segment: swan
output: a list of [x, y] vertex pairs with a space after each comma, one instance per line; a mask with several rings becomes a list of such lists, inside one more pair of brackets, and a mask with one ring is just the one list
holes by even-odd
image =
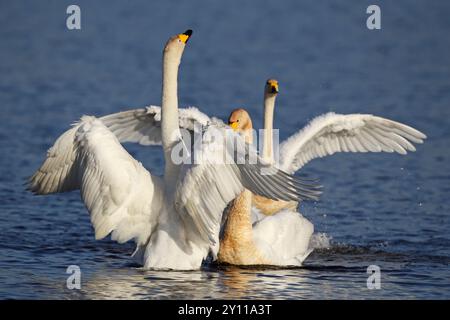
[[[158, 269], [191, 270], [200, 268], [203, 261], [217, 240], [223, 211], [227, 204], [245, 188], [270, 198], [290, 200], [311, 198], [311, 194], [301, 181], [263, 162], [249, 146], [237, 135], [232, 137], [226, 125], [212, 119], [200, 130], [202, 142], [185, 162], [177, 162], [173, 152], [181, 146], [186, 146], [180, 127], [177, 92], [178, 71], [184, 49], [192, 34], [191, 29], [170, 38], [164, 47], [163, 56], [162, 107], [159, 111], [160, 121], [156, 139], [145, 138], [141, 127], [122, 127], [129, 120], [147, 124], [153, 117], [148, 115], [149, 108], [116, 114], [99, 118], [84, 115], [72, 128], [61, 135], [49, 150], [43, 164], [29, 179], [27, 188], [36, 194], [48, 194], [79, 189], [84, 203], [89, 212], [96, 239], [101, 239], [110, 234], [112, 239], [120, 243], [133, 240], [137, 243], [133, 256], [140, 261], [145, 269]], [[122, 147], [120, 140], [162, 144], [165, 162], [163, 178], [151, 174]], [[256, 159], [256, 163], [231, 161], [224, 161], [223, 155], [233, 159]], [[231, 137], [238, 147], [232, 148], [222, 139]], [[260, 174], [262, 169], [271, 171], [269, 175]]]
[[[273, 113], [276, 99], [279, 89], [278, 81], [274, 79], [267, 79], [264, 91], [264, 108], [263, 127], [264, 129], [263, 134], [262, 157], [267, 163], [273, 164], [275, 160], [273, 150]], [[264, 215], [272, 215], [283, 209], [286, 209], [296, 211], [298, 204], [294, 201], [275, 201], [256, 195], [254, 195], [252, 199], [252, 205], [258, 209], [258, 213], [262, 213]]]
[[[252, 201], [253, 195], [251, 191], [246, 189], [231, 203], [224, 222], [217, 259], [219, 263], [224, 263], [236, 265], [265, 265], [288, 266], [300, 266], [312, 250], [308, 248], [310, 238], [314, 230], [312, 223], [294, 211], [285, 209], [273, 216], [268, 216], [252, 225]], [[252, 122], [248, 112], [241, 108], [233, 111], [229, 118], [229, 125], [235, 130], [241, 133], [248, 144], [253, 144]]]
[[[232, 202], [226, 217], [218, 255], [219, 262], [237, 265], [257, 265], [300, 266], [312, 250], [309, 247], [309, 240], [314, 230], [313, 225], [296, 211], [297, 203], [293, 201], [284, 201], [269, 199], [259, 195], [253, 195], [246, 189]], [[293, 174], [310, 160], [337, 152], [378, 152], [382, 151], [404, 153], [415, 150], [411, 142], [422, 143], [426, 136], [422, 133], [406, 125], [376, 116], [355, 114], [343, 115], [329, 113], [315, 119], [307, 126], [280, 145], [280, 167]], [[264, 136], [262, 158], [268, 163], [275, 163], [273, 140], [273, 116], [276, 97], [279, 91], [278, 80], [268, 79], [264, 91]], [[248, 143], [252, 143], [252, 123], [248, 112], [243, 109], [236, 109], [229, 116], [229, 126], [242, 133]], [[266, 215], [252, 224], [252, 218], [260, 212]]]
[[[421, 144], [426, 137], [423, 133], [407, 125], [384, 118], [368, 114], [350, 114], [344, 115], [330, 112], [315, 118], [306, 126], [280, 144], [279, 149], [279, 162], [277, 166], [281, 169], [292, 174], [296, 172], [313, 159], [328, 156], [338, 152], [394, 152], [404, 155], [409, 151], [416, 151], [415, 146], [411, 142]], [[275, 79], [267, 79], [264, 90], [264, 138], [262, 154], [266, 162], [274, 164], [273, 143], [273, 120], [276, 98], [279, 91], [279, 82]], [[279, 201], [265, 198], [256, 194], [253, 198], [253, 206], [266, 215], [271, 215], [283, 209], [295, 209], [298, 205], [293, 201]]]

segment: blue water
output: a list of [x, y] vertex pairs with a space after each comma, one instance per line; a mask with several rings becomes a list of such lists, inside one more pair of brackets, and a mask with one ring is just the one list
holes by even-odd
[[[157, 298], [320, 298], [379, 299], [450, 298], [450, 150], [450, 3], [446, 1], [363, 1], [359, 0], [333, 1], [182, 1], [76, 1], [82, 11], [82, 30], [69, 32], [65, 27], [66, 7], [74, 1], [17, 1], [0, 2], [0, 298], [53, 298], [57, 299], [112, 298], [152, 299]], [[302, 172], [320, 179], [325, 191], [319, 203], [302, 204], [301, 211], [315, 226], [317, 248], [301, 268], [272, 270], [207, 267], [197, 272], [144, 272], [131, 263], [132, 244], [119, 245], [109, 240], [95, 241], [88, 215], [77, 192], [47, 196], [34, 196], [24, 190], [23, 181], [38, 168], [56, 137], [83, 114], [103, 115], [125, 109], [160, 103], [161, 48], [168, 37], [192, 27], [194, 34], [184, 54], [179, 81], [180, 105], [195, 105], [208, 114], [225, 118], [232, 108], [244, 106], [249, 110], [257, 128], [261, 127], [263, 85], [268, 76], [281, 81], [275, 123], [283, 139], [294, 133], [314, 117], [328, 111], [372, 113], [409, 124], [429, 135], [427, 141], [407, 156], [388, 154], [341, 154], [311, 162]], [[126, 147], [154, 173], [161, 173], [163, 161], [159, 148]], [[377, 3], [382, 8], [382, 30], [370, 31], [365, 26], [367, 5]], [[66, 289], [66, 267], [75, 264], [83, 270], [81, 290]], [[366, 267], [372, 264], [381, 267], [381, 290], [368, 290]]]

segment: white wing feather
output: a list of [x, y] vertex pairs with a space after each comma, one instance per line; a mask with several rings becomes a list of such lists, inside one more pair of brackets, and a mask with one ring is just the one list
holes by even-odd
[[[116, 135], [120, 142], [129, 142], [138, 143], [142, 145], [161, 145], [161, 108], [157, 106], [151, 106], [143, 108], [130, 110], [122, 112], [111, 114], [100, 118], [103, 123]], [[210, 119], [207, 115], [201, 112], [196, 107], [179, 108], [179, 123], [180, 129], [185, 129], [190, 131], [194, 131], [194, 125], [199, 124], [205, 126]]]
[[[154, 177], [122, 147], [117, 138], [107, 129], [103, 123], [94, 117], [84, 116], [76, 126], [65, 133], [55, 144], [44, 164], [31, 181], [30, 189], [36, 193], [41, 194], [64, 191], [71, 189], [80, 189], [81, 195], [90, 215], [95, 231], [95, 238], [100, 240], [112, 232], [112, 239], [122, 243], [134, 238], [138, 245], [145, 244], [155, 226], [162, 202], [161, 183], [158, 179]], [[39, 172], [43, 172], [43, 167], [47, 173], [42, 181], [37, 177]], [[65, 162], [58, 163], [58, 160], [70, 159], [69, 165]], [[53, 157], [52, 152], [56, 152], [57, 156]]]
[[[77, 167], [72, 165], [76, 157], [75, 138], [75, 134], [80, 127], [81, 123], [75, 123], [72, 128], [63, 133], [56, 141], [54, 145], [47, 151], [47, 157], [42, 165], [33, 175], [29, 180], [29, 189], [36, 194], [47, 194], [70, 191], [80, 188], [77, 184]], [[161, 129], [160, 125], [161, 117], [161, 108], [157, 106], [150, 106], [143, 108], [130, 110], [107, 115], [99, 118], [116, 136], [121, 143], [128, 142], [138, 143], [142, 145], [161, 145]], [[179, 109], [179, 120], [180, 128], [193, 131], [196, 124], [206, 125], [210, 118], [193, 106], [189, 108]]]
[[280, 168], [289, 173], [294, 173], [311, 160], [320, 157], [331, 155], [337, 152], [396, 152], [402, 154], [416, 150], [411, 142], [418, 143], [422, 143], [426, 136], [418, 130], [398, 122], [367, 114], [355, 114], [343, 115], [332, 113], [328, 113], [314, 119], [304, 128], [283, 142], [280, 147]]
[[78, 181], [78, 167], [73, 165], [76, 157], [76, 148], [74, 144], [75, 134], [79, 127], [77, 124], [74, 127], [68, 130], [61, 135], [47, 152], [47, 157], [41, 166], [30, 178], [28, 182], [28, 189], [37, 194], [47, 194], [75, 190], [79, 188]]
[[[195, 149], [196, 162], [191, 165], [185, 165], [181, 172], [176, 192], [175, 203], [177, 211], [188, 224], [196, 226], [196, 232], [205, 241], [214, 243], [218, 237], [223, 212], [228, 203], [238, 195], [246, 188], [254, 193], [271, 199], [294, 200], [316, 198], [320, 192], [315, 190], [313, 186], [305, 188], [301, 187], [302, 181], [286, 174], [278, 169], [261, 163], [261, 159], [256, 155], [256, 151], [250, 145], [246, 144], [243, 138], [230, 130], [215, 123], [209, 125], [203, 135], [201, 145]], [[248, 159], [256, 159], [256, 164], [249, 163]], [[231, 139], [236, 143], [225, 143]], [[262, 174], [264, 168], [267, 174]]]

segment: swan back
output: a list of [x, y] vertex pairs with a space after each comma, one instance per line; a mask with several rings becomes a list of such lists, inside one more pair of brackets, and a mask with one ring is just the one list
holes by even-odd
[[289, 210], [282, 210], [275, 215], [266, 217], [256, 222], [253, 226], [253, 238], [255, 245], [268, 261], [269, 260], [271, 265], [290, 266], [300, 266], [312, 250], [309, 249], [309, 242], [314, 230], [313, 224], [297, 212]]

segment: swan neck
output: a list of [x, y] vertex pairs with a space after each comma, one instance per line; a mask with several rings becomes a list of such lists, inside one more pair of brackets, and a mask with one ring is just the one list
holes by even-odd
[[224, 230], [224, 239], [234, 242], [241, 243], [253, 241], [252, 229], [251, 214], [252, 193], [246, 189], [239, 196], [235, 198], [230, 209], [228, 213], [227, 219]]
[[244, 190], [233, 202], [230, 208], [220, 243], [218, 258], [219, 261], [237, 265], [271, 264], [266, 260], [258, 248], [253, 238], [253, 229], [251, 219], [251, 215], [252, 193], [248, 190]]
[[179, 140], [181, 136], [179, 131], [178, 114], [178, 95], [177, 91], [178, 71], [181, 58], [174, 55], [168, 55], [165, 50], [163, 57], [162, 94], [161, 123], [162, 145], [164, 150], [165, 164], [165, 172], [164, 176], [166, 181], [176, 177], [177, 173], [176, 166], [173, 161], [171, 155], [172, 148]]
[[273, 163], [274, 156], [273, 153], [273, 118], [275, 105], [276, 95], [271, 95], [265, 94], [264, 101], [264, 132], [263, 149], [262, 154], [265, 161], [269, 163]]
[[253, 144], [253, 129], [251, 128], [249, 129], [247, 129], [242, 132], [242, 137], [243, 135], [244, 141], [248, 144]]

